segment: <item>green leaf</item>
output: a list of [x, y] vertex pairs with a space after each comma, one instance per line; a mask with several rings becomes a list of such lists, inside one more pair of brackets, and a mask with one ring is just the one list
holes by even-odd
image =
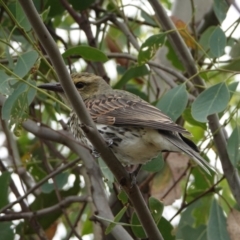
[[207, 227], [207, 234], [208, 240], [216, 240], [214, 239], [223, 240], [230, 240], [227, 230], [226, 225], [226, 218], [224, 215], [222, 208], [217, 204], [216, 200], [213, 200], [210, 211], [210, 215], [209, 220]]
[[27, 97], [26, 93], [21, 93], [18, 97], [16, 101], [14, 101], [14, 102], [11, 109], [11, 116], [9, 124], [10, 129], [13, 125], [14, 127], [14, 134], [17, 136], [19, 136], [22, 122], [24, 122], [28, 117], [28, 104]]
[[175, 87], [166, 93], [160, 100], [157, 104], [156, 106], [164, 113], [170, 117], [174, 121], [176, 121], [181, 115], [185, 109], [187, 105], [188, 99], [188, 95], [187, 93], [185, 84], [182, 84], [176, 87]]
[[105, 178], [109, 183], [113, 183], [114, 181], [114, 176], [113, 174], [102, 159], [100, 157], [98, 160], [99, 166], [103, 174], [103, 175]]
[[138, 62], [140, 65], [143, 64], [147, 63], [148, 61], [154, 57], [158, 49], [163, 45], [165, 41], [166, 35], [165, 33], [159, 33], [161, 34], [154, 35], [150, 37], [144, 42], [140, 48], [140, 50], [138, 56]]
[[[14, 132], [16, 136], [20, 135], [19, 130], [21, 127], [22, 122], [26, 120], [28, 117], [28, 107], [34, 98], [36, 93], [36, 89], [33, 88], [24, 83], [19, 83], [19, 82], [15, 85], [17, 86], [15, 90], [13, 92], [6, 100], [2, 108], [2, 118], [6, 120], [10, 120], [9, 125], [10, 129], [13, 125], [14, 127]], [[35, 83], [30, 81], [29, 80], [30, 83], [35, 85]]]
[[65, 58], [69, 56], [75, 55], [79, 55], [84, 59], [89, 61], [102, 62], [106, 62], [108, 59], [106, 55], [101, 51], [98, 49], [88, 46], [78, 46], [70, 48], [63, 53], [62, 56]]
[[156, 224], [158, 224], [158, 223], [160, 220], [161, 219], [164, 207], [163, 203], [162, 203], [157, 199], [153, 197], [150, 197], [148, 201], [149, 205], [149, 210], [150, 208], [151, 213]]
[[154, 21], [154, 16], [149, 15], [149, 13], [148, 13], [142, 9], [140, 10], [141, 12], [141, 17], [148, 23], [152, 25], [155, 25], [157, 27], [158, 26], [155, 20]]
[[174, 229], [170, 222], [163, 217], [162, 216], [157, 226], [163, 237], [163, 239], [168, 240], [174, 240], [176, 239], [174, 235], [173, 236]]
[[155, 158], [145, 164], [142, 165], [141, 169], [149, 172], [158, 172], [163, 169], [163, 168], [165, 164], [165, 162], [162, 156], [162, 154], [159, 154], [158, 157]]
[[4, 94], [5, 95], [9, 95], [12, 91], [11, 85], [16, 82], [16, 79], [8, 75], [3, 71], [0, 70], [0, 93]]
[[123, 190], [121, 190], [118, 195], [118, 199], [123, 203], [121, 204], [126, 204], [128, 201], [128, 197], [125, 191]]
[[81, 232], [82, 236], [93, 233], [93, 223], [90, 219], [92, 215], [92, 212], [89, 207], [86, 207], [86, 209], [84, 213], [86, 216], [86, 220], [82, 222]]
[[230, 95], [230, 97], [231, 99], [234, 93], [235, 93], [238, 86], [239, 82], [234, 82], [230, 84], [229, 83], [228, 87]]
[[12, 223], [10, 222], [0, 222], [0, 232], [1, 240], [12, 240], [16, 239], [14, 237], [14, 233], [12, 227], [11, 229]]
[[202, 123], [195, 120], [192, 116], [191, 112], [191, 108], [186, 108], [183, 113], [182, 115], [185, 121], [186, 121], [191, 124], [191, 125], [200, 127], [205, 130], [207, 129], [206, 123]]
[[90, 8], [88, 7], [95, 2], [97, 1], [95, 0], [81, 0], [81, 2], [78, 0], [69, 0], [69, 1], [75, 10], [79, 10], [82, 11], [88, 9], [86, 8]]
[[212, 115], [210, 114], [218, 113], [224, 110], [226, 107], [229, 101], [229, 92], [227, 87], [225, 83], [219, 83], [203, 91], [192, 104], [192, 115], [194, 119], [200, 122], [207, 122], [207, 116]]
[[131, 227], [132, 231], [136, 237], [141, 239], [142, 238], [146, 238], [146, 235], [144, 230], [143, 227], [142, 227], [137, 215], [136, 215], [135, 211], [132, 215], [131, 223], [132, 225]]
[[[65, 184], [67, 184], [68, 179], [69, 175], [69, 173], [67, 172], [63, 172], [65, 173], [60, 173], [54, 177], [56, 184], [58, 189], [61, 190]], [[44, 193], [48, 193], [52, 192], [55, 188], [55, 187], [54, 183], [50, 183], [46, 182], [47, 183], [44, 183], [41, 187], [42, 192]]]
[[[32, 161], [30, 162], [28, 162], [27, 167], [28, 172], [30, 173], [35, 180], [37, 182], [44, 178], [44, 176], [45, 178], [47, 174], [36, 162]], [[26, 161], [26, 159], [23, 160]]]
[[140, 77], [145, 75], [149, 74], [149, 70], [148, 69], [145, 65], [140, 65], [142, 66], [138, 66], [130, 68], [126, 71], [122, 77], [117, 83], [114, 87], [114, 88], [119, 89], [123, 87], [128, 81], [134, 78]]
[[210, 51], [214, 57], [219, 57], [223, 55], [224, 54], [224, 50], [226, 46], [226, 37], [224, 33], [220, 27], [216, 27], [211, 36], [210, 35], [209, 43]]
[[148, 96], [143, 92], [136, 87], [136, 85], [130, 84], [126, 84], [125, 87], [126, 91], [130, 92], [138, 96], [144, 100], [146, 101], [148, 100]]
[[11, 112], [14, 105], [18, 100], [18, 99], [25, 90], [26, 90], [27, 86], [26, 84], [19, 84], [17, 88], [14, 91], [6, 100], [2, 108], [2, 119], [5, 120], [9, 120], [10, 118]]
[[50, 7], [47, 8], [41, 13], [41, 17], [44, 23], [46, 21], [50, 11]]
[[192, 214], [193, 210], [199, 206], [199, 200], [196, 201], [192, 203], [194, 204], [189, 205], [181, 215], [181, 216], [176, 233], [176, 239], [185, 239], [183, 238], [182, 229], [187, 225], [192, 226], [194, 224], [194, 220], [195, 220]]
[[50, 10], [48, 16], [49, 14], [49, 18], [52, 18], [58, 15], [62, 15], [65, 10], [65, 9], [62, 4], [59, 4], [59, 0], [48, 0], [43, 2], [45, 3], [44, 5], [44, 9], [46, 9], [50, 7]]
[[6, 45], [5, 50], [5, 54], [6, 58], [8, 61], [8, 69], [13, 69], [14, 67], [14, 63], [11, 52], [11, 48], [10, 47]]
[[[35, 97], [37, 92], [37, 89], [32, 87], [28, 87], [27, 92], [27, 98], [28, 106], [31, 104]], [[31, 85], [36, 86], [36, 82], [34, 81], [28, 80], [30, 81], [28, 81]]]
[[206, 58], [207, 57], [212, 58], [214, 58], [214, 57], [210, 51], [209, 53], [210, 48], [209, 43], [209, 41], [212, 35], [215, 30], [216, 27], [212, 26], [208, 28], [203, 32], [203, 33], [200, 38], [199, 43], [200, 44], [202, 49], [200, 49], [200, 51], [203, 55], [207, 54]]
[[8, 189], [10, 181], [10, 176], [11, 176], [9, 172], [3, 172], [1, 176], [0, 177], [0, 187], [1, 191], [0, 198], [0, 209], [4, 207], [4, 206], [8, 204]]
[[24, 53], [21, 55], [19, 55], [17, 63], [14, 69], [14, 73], [20, 77], [23, 78], [31, 69], [34, 65], [36, 61], [38, 58], [38, 53], [35, 51], [30, 51], [25, 53]]
[[240, 163], [240, 126], [236, 126], [233, 131], [227, 142], [227, 151], [232, 164], [233, 164], [234, 167], [237, 167]]
[[16, 6], [15, 11], [16, 9], [15, 16], [17, 21], [23, 29], [27, 32], [31, 30], [31, 26], [30, 22], [29, 22], [27, 17], [20, 4], [19, 1], [16, 1]]
[[127, 208], [125, 205], [114, 218], [114, 222], [110, 223], [106, 229], [105, 232], [106, 235], [110, 233], [112, 230], [117, 224], [121, 219], [125, 213], [127, 209]]
[[[39, 210], [42, 209], [50, 207], [59, 203], [59, 199], [56, 195], [55, 191], [51, 191], [53, 192], [47, 194], [43, 193], [40, 193], [34, 200], [30, 205], [29, 208], [34, 212]], [[50, 227], [63, 213], [62, 214], [62, 209], [57, 209], [57, 210], [46, 215], [36, 217], [38, 221], [44, 230]], [[63, 199], [69, 196], [73, 196], [79, 194], [80, 188], [80, 183], [79, 176], [75, 174], [75, 179], [73, 187], [72, 187], [67, 190], [62, 190], [61, 189], [60, 194]], [[33, 228], [30, 227], [28, 221], [22, 222], [23, 225], [18, 226], [17, 233], [21, 233], [21, 237], [24, 234], [31, 234], [35, 233]]]
[[182, 71], [184, 71], [185, 68], [184, 67], [178, 56], [169, 41], [167, 40], [165, 45], [168, 49], [167, 58], [172, 64], [174, 67]]
[[194, 228], [188, 225], [187, 225], [183, 227], [182, 230], [183, 239], [186, 240], [193, 240], [191, 239], [198, 240], [206, 240], [207, 238], [207, 236], [206, 225], [202, 225], [197, 228]]
[[227, 12], [229, 7], [228, 6], [227, 2], [224, 0], [214, 0], [214, 4], [213, 6], [214, 12], [216, 15], [219, 21], [219, 23], [222, 23], [223, 21], [226, 17]]
[[[193, 210], [192, 213], [195, 219], [194, 223], [194, 227], [196, 227], [207, 224], [209, 218], [209, 214], [212, 200], [213, 198], [213, 194], [210, 194], [203, 198], [200, 198], [199, 201], [198, 207]], [[187, 199], [189, 199], [189, 201], [200, 195], [206, 188], [201, 190], [199, 188], [198, 190], [195, 184], [195, 194], [193, 189], [194, 185], [192, 185], [192, 192], [190, 192], [191, 196]], [[202, 181], [200, 180], [202, 179], [198, 180], [196, 181]], [[211, 183], [208, 183], [208, 187], [209, 185]], [[202, 180], [205, 181], [207, 180]], [[196, 174], [195, 175], [196, 177]], [[217, 194], [217, 191], [216, 192]]]

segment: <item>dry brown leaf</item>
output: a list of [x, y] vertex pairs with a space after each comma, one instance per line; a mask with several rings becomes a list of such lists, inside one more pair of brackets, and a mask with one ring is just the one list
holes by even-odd
[[196, 46], [196, 42], [193, 37], [186, 23], [182, 21], [182, 20], [175, 17], [176, 16], [171, 16], [171, 18], [173, 22], [178, 30], [180, 34], [184, 40], [187, 46], [193, 49], [196, 49], [197, 45]]
[[47, 239], [52, 239], [55, 235], [57, 229], [58, 223], [56, 220], [45, 232]]
[[231, 239], [232, 240], [239, 240], [240, 238], [240, 212], [235, 209], [233, 209], [229, 214], [227, 218], [227, 228], [229, 235]]
[[167, 162], [167, 166], [166, 170], [162, 173], [157, 175], [153, 180], [151, 190], [152, 197], [153, 196], [163, 202], [164, 205], [171, 205], [175, 200], [180, 198], [182, 194], [182, 192], [180, 184], [182, 180], [178, 181], [179, 179], [182, 175], [187, 167], [189, 159], [189, 157], [180, 153], [171, 153], [168, 155]]

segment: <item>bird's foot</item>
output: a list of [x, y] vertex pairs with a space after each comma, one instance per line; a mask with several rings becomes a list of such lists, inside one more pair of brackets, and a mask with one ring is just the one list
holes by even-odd
[[129, 175], [131, 182], [131, 188], [135, 185], [137, 184], [137, 177], [134, 172], [133, 173], [129, 173]]
[[129, 173], [130, 178], [131, 182], [131, 187], [133, 187], [133, 185], [137, 184], [137, 176], [140, 170], [142, 165], [140, 164], [138, 165], [133, 165], [135, 166], [131, 165], [131, 167], [132, 167], [130, 172]]
[[99, 158], [100, 156], [100, 152], [99, 154], [96, 150], [92, 150], [91, 154], [92, 154], [94, 158]]
[[113, 139], [109, 139], [105, 140], [108, 147], [110, 147], [113, 143]]

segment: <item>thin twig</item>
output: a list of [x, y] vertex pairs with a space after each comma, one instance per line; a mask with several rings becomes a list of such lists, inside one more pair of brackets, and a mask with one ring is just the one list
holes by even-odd
[[53, 206], [36, 211], [18, 212], [8, 212], [4, 215], [2, 216], [1, 214], [0, 218], [0, 222], [3, 221], [9, 221], [21, 219], [28, 219], [34, 217], [38, 217], [50, 214], [59, 210], [64, 207], [68, 207], [70, 204], [78, 202], [84, 202], [85, 205], [90, 199], [86, 196], [70, 196], [68, 197], [67, 197], [57, 204], [53, 205]]

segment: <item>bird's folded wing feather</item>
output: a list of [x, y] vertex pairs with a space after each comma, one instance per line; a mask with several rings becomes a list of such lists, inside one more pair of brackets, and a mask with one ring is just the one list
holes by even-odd
[[125, 125], [143, 127], [148, 127], [161, 130], [174, 131], [184, 134], [191, 135], [187, 130], [180, 126], [176, 124], [167, 116], [160, 111], [160, 110], [141, 99], [137, 98], [132, 98], [131, 95], [127, 96], [123, 95], [113, 95], [101, 95], [96, 98], [93, 98], [85, 100], [85, 104], [94, 122], [101, 124], [112, 125]]

